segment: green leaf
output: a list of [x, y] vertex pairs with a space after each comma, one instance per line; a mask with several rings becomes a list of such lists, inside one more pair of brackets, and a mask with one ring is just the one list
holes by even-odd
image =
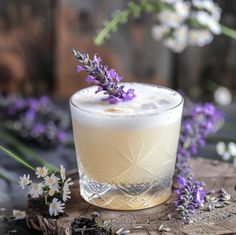
[[234, 39], [236, 39], [236, 30], [233, 29], [224, 25], [221, 25], [222, 34], [223, 34]]
[[25, 155], [29, 158], [37, 162], [42, 166], [44, 166], [48, 168], [49, 170], [54, 172], [59, 171], [59, 168], [47, 162], [41, 158], [38, 154], [33, 151], [28, 147], [22, 143], [13, 136], [7, 132], [0, 130], [1, 136], [5, 137], [4, 138], [3, 140], [7, 143], [12, 145], [13, 146], [20, 152]]
[[0, 145], [0, 151], [4, 152], [6, 154], [10, 157], [12, 158], [24, 166], [34, 171], [35, 171], [35, 167], [34, 167], [29, 163], [17, 155], [11, 151]]

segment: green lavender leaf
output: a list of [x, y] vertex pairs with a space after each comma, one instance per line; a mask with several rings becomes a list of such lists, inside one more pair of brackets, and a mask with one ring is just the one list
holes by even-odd
[[49, 163], [44, 160], [36, 153], [22, 143], [13, 136], [7, 132], [0, 130], [1, 136], [4, 136], [4, 141], [9, 144], [13, 145], [18, 151], [25, 155], [27, 155], [27, 157], [37, 162], [42, 166], [43, 166], [47, 167], [50, 171], [54, 172], [59, 171], [59, 168]]
[[34, 167], [29, 163], [25, 160], [19, 156], [17, 155], [13, 152], [0, 145], [0, 151], [4, 152], [6, 154], [10, 157], [17, 161], [17, 162], [30, 169], [31, 170], [35, 171], [35, 167]]

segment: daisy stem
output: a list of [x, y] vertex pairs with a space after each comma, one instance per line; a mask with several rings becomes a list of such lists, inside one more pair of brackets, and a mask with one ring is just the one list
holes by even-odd
[[40, 165], [47, 167], [50, 171], [55, 172], [59, 171], [59, 168], [49, 163], [48, 163], [44, 160], [36, 153], [19, 141], [14, 137], [10, 134], [5, 131], [1, 131], [1, 135], [4, 136], [4, 140], [13, 145], [14, 145], [14, 147], [22, 153], [26, 155], [27, 155], [27, 157], [32, 159], [37, 162], [41, 164]]
[[46, 194], [44, 198], [45, 200], [45, 205], [48, 205], [48, 199], [47, 201], [48, 197], [48, 194]]
[[236, 39], [236, 30], [233, 29], [224, 25], [221, 25], [222, 34], [223, 34], [230, 37], [234, 39]]
[[10, 157], [12, 158], [26, 167], [34, 171], [35, 171], [35, 166], [34, 168], [31, 164], [24, 160], [20, 157], [16, 155], [16, 154], [11, 151], [0, 145], [0, 150], [6, 154]]

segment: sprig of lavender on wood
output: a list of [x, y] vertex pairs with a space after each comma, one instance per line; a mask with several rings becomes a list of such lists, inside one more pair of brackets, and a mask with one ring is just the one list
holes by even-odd
[[176, 197], [174, 201], [176, 206], [176, 210], [183, 222], [187, 223], [191, 222], [191, 218], [194, 214], [197, 209], [202, 207], [204, 203], [205, 193], [204, 188], [203, 190], [204, 183], [197, 181], [193, 179], [192, 172], [191, 168], [189, 164], [189, 158], [196, 155], [200, 146], [204, 146], [207, 136], [217, 130], [218, 125], [223, 119], [223, 114], [216, 109], [213, 104], [207, 103], [202, 105], [198, 104], [194, 106], [188, 117], [183, 122], [181, 131], [180, 140], [179, 146], [177, 154], [177, 161], [175, 169], [175, 173], [176, 183], [174, 189]]
[[87, 83], [94, 83], [98, 88], [96, 92], [95, 93], [101, 92], [105, 92], [103, 93], [109, 97], [105, 100], [107, 101], [111, 104], [115, 104], [122, 101], [127, 101], [132, 100], [135, 96], [134, 91], [135, 90], [130, 88], [126, 92], [124, 89], [124, 85], [120, 85], [119, 82], [124, 78], [120, 76], [119, 76], [114, 69], [110, 69], [109, 70], [107, 66], [101, 64], [102, 59], [95, 54], [92, 60], [89, 56], [90, 55], [81, 53], [73, 48], [73, 52], [75, 56], [79, 61], [80, 63], [77, 67], [77, 72], [79, 73], [83, 71], [85, 71], [89, 74], [86, 78]]

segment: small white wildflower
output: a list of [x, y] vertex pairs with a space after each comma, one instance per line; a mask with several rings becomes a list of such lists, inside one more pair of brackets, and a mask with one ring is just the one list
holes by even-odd
[[53, 199], [49, 206], [49, 212], [50, 216], [56, 216], [60, 214], [58, 213], [63, 213], [65, 209], [65, 204], [61, 202], [61, 201], [56, 198], [53, 198]]
[[53, 174], [50, 176], [48, 176], [46, 177], [44, 182], [45, 186], [48, 186], [50, 190], [51, 189], [57, 191], [59, 191], [59, 186], [58, 181], [59, 183], [59, 178]]
[[173, 34], [173, 37], [170, 37], [164, 40], [164, 45], [171, 49], [172, 50], [176, 52], [181, 52], [185, 49], [187, 45], [188, 27], [184, 25], [175, 30]]
[[177, 15], [181, 16], [184, 20], [185, 19], [189, 16], [189, 4], [187, 2], [179, 1], [175, 1], [175, 4], [174, 5]]
[[199, 22], [200, 23], [203, 25], [208, 27], [210, 31], [211, 31], [215, 34], [219, 35], [221, 32], [221, 27], [218, 21], [208, 13], [204, 11], [200, 11], [195, 13], [195, 17]]
[[38, 178], [45, 177], [48, 175], [48, 169], [45, 167], [36, 167], [36, 173], [34, 174], [36, 174]]
[[26, 214], [25, 211], [15, 210], [14, 208], [13, 213], [13, 218], [14, 216], [16, 220], [25, 219]]
[[64, 182], [63, 191], [63, 201], [65, 202], [72, 197], [70, 196], [71, 192], [69, 188], [70, 186], [74, 184], [75, 183], [73, 183], [71, 178], [69, 178]]
[[194, 46], [200, 46], [200, 47], [204, 46], [208, 44], [213, 40], [213, 36], [210, 32], [210, 31], [205, 29], [199, 30], [192, 29], [189, 31], [188, 40], [188, 44]]
[[232, 101], [232, 95], [229, 89], [225, 87], [221, 86], [217, 88], [214, 93], [214, 100], [220, 105], [229, 105]]
[[65, 171], [65, 169], [63, 165], [60, 165], [60, 173], [62, 181], [64, 182], [66, 178]]
[[163, 38], [164, 37], [166, 33], [168, 33], [170, 29], [169, 28], [162, 25], [154, 25], [152, 28], [152, 35], [155, 40], [159, 40]]
[[230, 153], [228, 151], [224, 153], [222, 157], [223, 160], [228, 161], [231, 157]]
[[49, 193], [50, 196], [53, 196], [54, 195], [56, 191], [52, 189], [50, 189], [48, 193]]
[[230, 142], [228, 145], [228, 149], [230, 154], [232, 155], [230, 156], [236, 157], [236, 144], [234, 142]]
[[226, 150], [226, 148], [225, 143], [221, 141], [222, 142], [218, 142], [216, 146], [216, 151], [218, 155], [223, 156]]
[[162, 11], [158, 14], [158, 18], [161, 23], [166, 26], [174, 28], [178, 28], [182, 22], [183, 21], [183, 17], [182, 17], [175, 12], [173, 11], [168, 10], [164, 10]]
[[43, 187], [45, 186], [41, 183], [31, 183], [30, 188], [30, 189], [29, 193], [32, 198], [37, 198], [43, 194]]
[[30, 179], [30, 175], [28, 174], [29, 175], [24, 174], [21, 178], [20, 176], [20, 180], [19, 183], [23, 190], [24, 188], [25, 190], [25, 186], [28, 186], [32, 181]]
[[222, 11], [220, 7], [211, 0], [203, 0], [205, 1], [199, 0], [193, 0], [192, 2], [195, 7], [199, 9], [206, 10], [211, 13], [214, 18], [218, 21], [219, 21], [221, 14]]

